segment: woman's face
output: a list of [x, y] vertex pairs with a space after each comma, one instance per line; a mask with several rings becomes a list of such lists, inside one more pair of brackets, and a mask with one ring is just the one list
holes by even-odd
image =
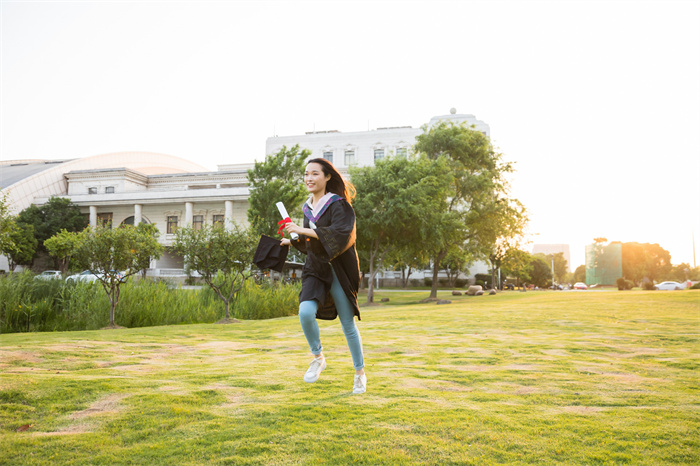
[[304, 176], [304, 181], [308, 192], [312, 194], [320, 193], [325, 195], [326, 189], [326, 185], [332, 175], [325, 175], [321, 165], [317, 163], [311, 163], [307, 165]]

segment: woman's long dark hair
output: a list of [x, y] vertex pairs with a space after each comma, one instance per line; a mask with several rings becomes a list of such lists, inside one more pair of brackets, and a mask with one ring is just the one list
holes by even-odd
[[350, 205], [356, 196], [356, 190], [353, 184], [349, 181], [343, 178], [336, 168], [328, 160], [321, 158], [316, 158], [308, 161], [307, 164], [315, 163], [321, 165], [324, 175], [329, 175], [331, 176], [326, 185], [326, 192], [331, 192], [344, 198]]

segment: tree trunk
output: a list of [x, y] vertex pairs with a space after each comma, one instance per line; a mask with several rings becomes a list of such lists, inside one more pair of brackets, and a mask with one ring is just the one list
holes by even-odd
[[370, 252], [370, 269], [368, 285], [367, 304], [373, 303], [374, 295], [374, 280], [377, 270], [374, 263], [376, 255], [376, 250], [373, 246]]
[[429, 298], [433, 299], [437, 299], [438, 277], [439, 272], [440, 268], [440, 263], [442, 259], [446, 256], [446, 251], [440, 251], [434, 259], [433, 268], [433, 280], [432, 284], [431, 291]]

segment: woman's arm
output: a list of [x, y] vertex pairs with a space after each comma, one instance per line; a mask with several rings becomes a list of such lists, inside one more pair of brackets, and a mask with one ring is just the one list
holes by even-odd
[[318, 239], [317, 233], [314, 229], [308, 228], [304, 228], [297, 225], [292, 222], [288, 222], [290, 223], [285, 224], [285, 230], [289, 233], [297, 233], [297, 234]]

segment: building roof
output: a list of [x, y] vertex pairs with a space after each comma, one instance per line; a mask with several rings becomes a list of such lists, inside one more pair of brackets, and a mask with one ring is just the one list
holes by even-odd
[[30, 161], [7, 161], [0, 164], [2, 183], [1, 188], [3, 192], [8, 194], [9, 204], [12, 210], [17, 213], [32, 204], [34, 198], [48, 198], [52, 196], [63, 196], [67, 194], [67, 184], [65, 174], [72, 171], [117, 168], [125, 168], [134, 170], [147, 175], [198, 172], [206, 172], [206, 168], [196, 163], [171, 155], [147, 152], [130, 151], [126, 152], [103, 154], [82, 158], [57, 161], [34, 160]]

